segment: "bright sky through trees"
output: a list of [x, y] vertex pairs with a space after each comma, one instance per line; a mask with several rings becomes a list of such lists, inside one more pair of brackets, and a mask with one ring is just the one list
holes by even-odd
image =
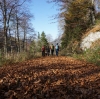
[[35, 14], [34, 15], [34, 19], [32, 21], [34, 22], [32, 22], [36, 32], [38, 32], [42, 33], [43, 30], [46, 34], [47, 35], [51, 34], [52, 38], [55, 39], [57, 38], [59, 33], [58, 32], [58, 24], [57, 19], [54, 19], [54, 17], [58, 14], [58, 10], [57, 6], [53, 3], [47, 3], [47, 0], [33, 0], [29, 6], [30, 6], [31, 13]]

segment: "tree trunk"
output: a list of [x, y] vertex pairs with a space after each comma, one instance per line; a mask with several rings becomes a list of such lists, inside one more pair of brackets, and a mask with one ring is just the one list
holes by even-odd
[[96, 1], [92, 0], [92, 4], [90, 14], [91, 18], [91, 22], [94, 26], [95, 22], [95, 7], [94, 6], [95, 2]]
[[24, 34], [23, 45], [23, 50], [25, 51], [26, 46], [25, 48], [26, 43], [25, 45], [26, 36], [26, 32], [24, 27]]
[[6, 26], [7, 18], [7, 11], [6, 4], [6, 0], [4, 0], [4, 20], [3, 18], [4, 22], [4, 53], [6, 57], [7, 55], [7, 24]]
[[20, 44], [19, 35], [19, 31], [18, 18], [16, 14], [17, 27], [17, 40], [18, 52], [20, 52]]

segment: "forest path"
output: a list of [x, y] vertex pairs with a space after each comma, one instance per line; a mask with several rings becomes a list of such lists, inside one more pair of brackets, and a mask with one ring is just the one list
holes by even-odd
[[48, 57], [44, 57], [26, 61], [18, 64], [9, 65], [1, 67], [0, 70], [0, 99], [100, 99], [100, 68], [91, 64], [74, 59], [73, 58], [60, 56], [56, 57], [57, 56], [51, 57], [52, 56]]

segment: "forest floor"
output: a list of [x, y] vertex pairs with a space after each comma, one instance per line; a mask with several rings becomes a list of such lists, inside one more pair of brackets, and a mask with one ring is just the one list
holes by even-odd
[[51, 57], [44, 57], [26, 61], [21, 63], [18, 63], [1, 67], [0, 68], [0, 99], [100, 99], [100, 67], [95, 66], [95, 65], [84, 62], [74, 59], [70, 57], [65, 57], [61, 56], [55, 57], [57, 56]]

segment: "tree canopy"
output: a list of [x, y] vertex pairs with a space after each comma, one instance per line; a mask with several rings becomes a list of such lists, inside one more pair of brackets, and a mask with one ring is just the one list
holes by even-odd
[[90, 25], [91, 27], [91, 24], [94, 24], [94, 19], [95, 13], [94, 6], [92, 2], [92, 0], [50, 0], [50, 1], [58, 3], [60, 6], [60, 11], [59, 18], [62, 20], [64, 20], [63, 27], [62, 43], [62, 47], [64, 48], [68, 46], [69, 45], [71, 41], [80, 41], [83, 34]]

